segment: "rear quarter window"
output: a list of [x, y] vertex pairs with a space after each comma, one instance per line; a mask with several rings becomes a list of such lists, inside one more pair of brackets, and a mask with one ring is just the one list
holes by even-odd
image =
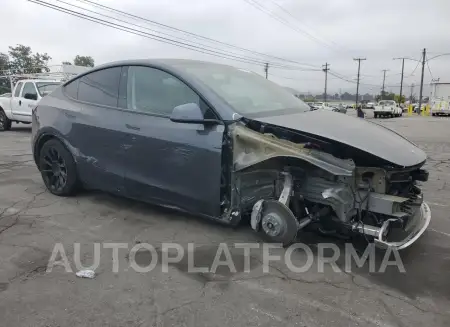
[[78, 79], [74, 81], [73, 81], [65, 86], [64, 89], [64, 93], [71, 98], [76, 99], [78, 99], [78, 92], [79, 80]]

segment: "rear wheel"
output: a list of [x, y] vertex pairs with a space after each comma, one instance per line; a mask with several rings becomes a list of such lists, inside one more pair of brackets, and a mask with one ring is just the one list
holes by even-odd
[[39, 168], [44, 182], [48, 190], [52, 193], [59, 196], [66, 196], [71, 194], [75, 191], [77, 183], [77, 175], [75, 162], [70, 152], [65, 148], [61, 142], [55, 139], [51, 139], [42, 146], [39, 156]]
[[375, 113], [374, 116], [374, 118], [378, 118], [378, 114]]
[[7, 131], [11, 129], [11, 124], [12, 124], [11, 120], [9, 120], [4, 111], [0, 107], [0, 131]]

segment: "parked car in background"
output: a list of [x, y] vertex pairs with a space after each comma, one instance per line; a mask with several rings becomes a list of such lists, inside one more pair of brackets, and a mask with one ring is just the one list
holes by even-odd
[[365, 105], [365, 109], [374, 109], [375, 107], [375, 103], [371, 102], [369, 102]]
[[17, 82], [11, 95], [6, 97], [0, 97], [0, 131], [9, 130], [13, 121], [29, 124], [31, 123], [32, 115], [32, 110], [42, 98], [54, 90], [60, 85], [60, 81], [38, 80], [21, 80]]
[[424, 111], [427, 105], [426, 103], [422, 103], [421, 105], [420, 112], [419, 109], [419, 103], [415, 103], [414, 105], [413, 103], [413, 108], [414, 112], [419, 113], [423, 111], [423, 109]]
[[317, 108], [315, 107], [313, 102], [306, 102], [306, 103], [310, 108], [310, 110], [317, 110]]
[[398, 117], [402, 115], [402, 110], [396, 102], [392, 100], [380, 100], [374, 109], [374, 116], [375, 118], [382, 117]]
[[333, 105], [334, 111], [346, 114], [347, 110], [346, 106], [340, 103]]
[[344, 104], [347, 110], [348, 109], [354, 109], [355, 108], [354, 104], [346, 103], [348, 104]]
[[320, 109], [332, 111], [337, 111], [337, 108], [336, 108], [329, 104], [324, 102], [317, 102], [313, 105], [315, 109]]
[[80, 186], [104, 191], [189, 212], [234, 226], [240, 223], [243, 217], [249, 217], [251, 227], [269, 241], [287, 245], [295, 241], [298, 231], [306, 227], [339, 236], [362, 235], [377, 246], [402, 249], [412, 244], [424, 233], [431, 219], [430, 209], [423, 199], [418, 181], [426, 181], [429, 175], [422, 167], [426, 161], [426, 154], [411, 142], [386, 128], [363, 120], [322, 110], [311, 111], [305, 103], [278, 85], [255, 73], [220, 64], [188, 60], [130, 60], [98, 66], [69, 81], [41, 100], [33, 110], [32, 139], [33, 157], [48, 190], [55, 195], [64, 196], [74, 193]]

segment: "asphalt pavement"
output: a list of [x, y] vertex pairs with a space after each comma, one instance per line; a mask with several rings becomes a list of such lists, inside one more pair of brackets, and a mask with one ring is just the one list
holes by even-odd
[[[0, 326], [20, 326], [95, 326], [308, 326], [385, 326], [450, 326], [450, 218], [450, 146], [449, 119], [444, 117], [415, 117], [388, 118], [375, 121], [409, 138], [428, 154], [429, 181], [424, 183], [423, 190], [432, 212], [430, 227], [415, 245], [400, 253], [406, 272], [390, 267], [384, 272], [369, 272], [366, 266], [356, 267], [344, 272], [342, 260], [338, 260], [339, 273], [326, 264], [323, 273], [316, 262], [307, 272], [297, 273], [288, 270], [283, 260], [270, 263], [269, 272], [264, 272], [264, 264], [259, 251], [251, 252], [251, 272], [245, 272], [242, 263], [242, 252], [234, 248], [235, 243], [260, 242], [260, 238], [246, 225], [233, 229], [198, 218], [98, 192], [84, 192], [73, 198], [56, 197], [47, 192], [32, 159], [30, 147], [30, 130], [24, 125], [14, 125], [12, 131], [0, 133]], [[236, 263], [236, 272], [218, 269], [215, 273], [191, 272], [185, 260], [170, 265], [165, 273], [158, 264], [152, 271], [144, 273], [129, 269], [130, 249], [137, 244], [150, 243], [161, 255], [161, 243], [175, 242], [186, 248], [190, 242], [195, 243], [195, 265], [210, 265], [221, 242], [229, 245], [231, 257]], [[94, 261], [94, 243], [102, 245], [100, 262], [93, 280], [76, 277], [76, 254], [80, 253], [80, 260], [86, 267]], [[49, 260], [57, 242], [63, 246], [72, 270], [68, 272], [61, 266], [54, 266], [51, 272], [47, 271]], [[316, 252], [319, 242], [330, 242], [342, 247], [343, 241], [304, 232], [299, 238]], [[104, 249], [104, 243], [123, 243], [129, 248], [118, 250], [115, 273], [111, 249]], [[141, 267], [148, 265], [153, 258], [148, 251], [136, 253], [135, 259]], [[295, 251], [292, 256], [294, 263], [304, 262], [304, 251]], [[284, 255], [284, 249], [274, 249], [272, 253]], [[82, 248], [78, 253], [75, 242]]]

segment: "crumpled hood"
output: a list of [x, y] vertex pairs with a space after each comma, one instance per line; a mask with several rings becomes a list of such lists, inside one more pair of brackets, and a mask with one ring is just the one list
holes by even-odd
[[333, 140], [353, 147], [362, 150], [399, 166], [408, 167], [417, 165], [426, 161], [426, 154], [415, 145], [400, 135], [384, 127], [360, 118], [353, 117], [340, 113], [323, 110], [317, 110], [309, 112], [285, 115], [257, 118], [258, 121], [291, 129]]

